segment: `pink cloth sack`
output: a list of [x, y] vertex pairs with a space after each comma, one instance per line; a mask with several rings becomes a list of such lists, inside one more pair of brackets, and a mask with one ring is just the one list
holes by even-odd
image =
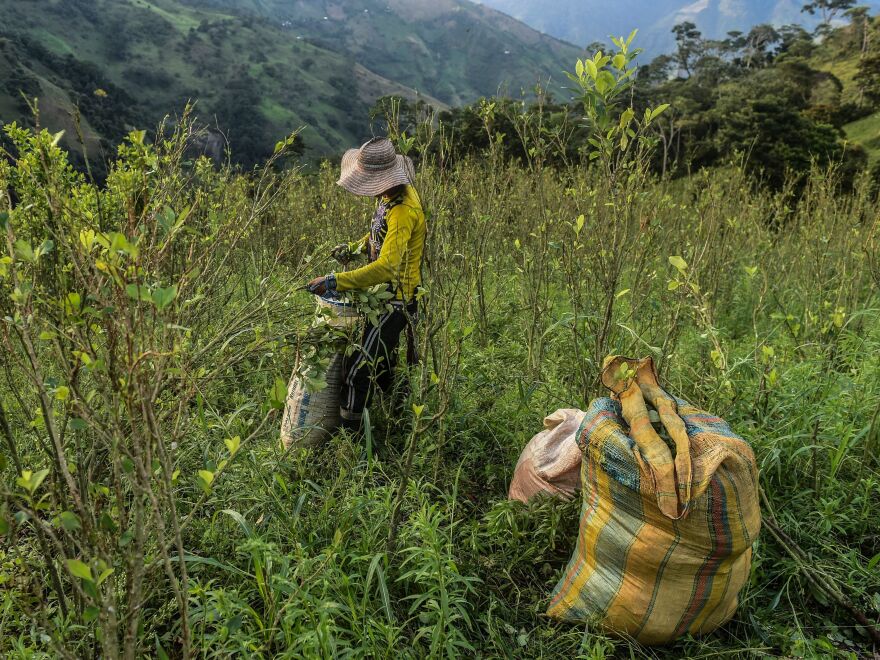
[[509, 498], [525, 502], [540, 493], [568, 500], [572, 499], [575, 493], [580, 487], [580, 474], [582, 459], [582, 453], [577, 443], [577, 433], [586, 413], [575, 409], [561, 409], [544, 418], [544, 430], [534, 436], [524, 449], [517, 464], [509, 491]]

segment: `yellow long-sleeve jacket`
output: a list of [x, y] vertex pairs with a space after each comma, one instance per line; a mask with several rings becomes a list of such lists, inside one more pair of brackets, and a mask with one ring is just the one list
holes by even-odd
[[389, 283], [397, 300], [411, 300], [417, 287], [421, 284], [421, 265], [427, 229], [425, 217], [418, 194], [412, 186], [406, 186], [392, 197], [383, 196], [373, 218], [370, 233], [355, 245], [367, 251], [370, 263], [354, 271], [336, 273], [336, 290], [341, 292], [356, 289], [363, 289], [379, 284]]

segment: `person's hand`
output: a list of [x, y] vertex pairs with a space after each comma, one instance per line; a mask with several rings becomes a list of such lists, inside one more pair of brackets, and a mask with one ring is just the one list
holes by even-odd
[[317, 277], [310, 281], [306, 287], [309, 292], [313, 294], [318, 296], [322, 296], [326, 294], [327, 290], [327, 286], [326, 277]]
[[333, 248], [330, 253], [331, 257], [341, 264], [346, 265], [353, 257], [350, 247], [346, 242]]

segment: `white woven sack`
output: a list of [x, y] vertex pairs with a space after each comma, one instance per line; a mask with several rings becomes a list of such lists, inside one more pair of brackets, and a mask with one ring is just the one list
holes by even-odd
[[[339, 412], [340, 399], [343, 377], [343, 363], [344, 353], [340, 351], [332, 356], [325, 377], [327, 386], [315, 393], [308, 393], [302, 381], [296, 376], [299, 368], [295, 367], [288, 385], [287, 398], [281, 426], [281, 440], [285, 448], [289, 448], [293, 445], [304, 446], [315, 446], [327, 441], [341, 423]], [[351, 306], [337, 301], [319, 298], [317, 303], [319, 308], [330, 308], [335, 312], [330, 324], [339, 328], [350, 328], [357, 324], [359, 316], [356, 310]]]
[[509, 490], [509, 498], [526, 502], [541, 493], [569, 501], [580, 486], [580, 471], [582, 460], [582, 453], [577, 443], [577, 433], [586, 413], [576, 409], [561, 409], [544, 418], [544, 430], [534, 436], [524, 449], [517, 464]]
[[334, 355], [331, 359], [326, 376], [327, 386], [316, 393], [309, 393], [296, 375], [295, 369], [288, 386], [287, 399], [282, 422], [281, 439], [286, 449], [295, 444], [302, 446], [315, 446], [325, 442], [341, 423], [339, 413], [340, 393], [343, 376], [343, 360], [344, 354], [340, 352]]

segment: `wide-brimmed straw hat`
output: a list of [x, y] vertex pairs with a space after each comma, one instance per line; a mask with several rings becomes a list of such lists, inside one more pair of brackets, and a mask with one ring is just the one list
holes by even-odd
[[350, 149], [343, 156], [341, 166], [341, 176], [337, 183], [352, 194], [363, 196], [375, 196], [401, 185], [412, 184], [414, 176], [414, 169], [411, 159], [396, 153], [393, 143], [388, 138], [372, 138], [358, 149]]

